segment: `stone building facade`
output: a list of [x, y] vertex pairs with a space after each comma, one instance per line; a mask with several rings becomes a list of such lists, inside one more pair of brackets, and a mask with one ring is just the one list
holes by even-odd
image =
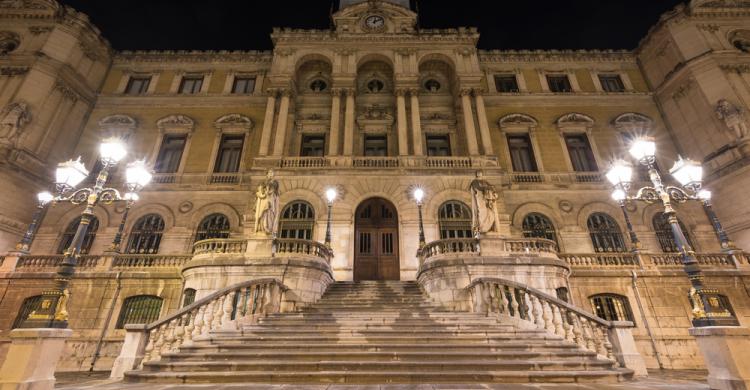
[[[127, 140], [130, 158], [146, 158], [156, 174], [126, 218], [121, 248], [110, 247], [124, 214], [124, 204], [102, 206], [95, 211], [99, 226], [90, 235], [71, 290], [71, 328], [75, 331], [60, 367], [65, 370], [109, 369], [120, 351], [130, 298], [157, 299], [157, 318], [229, 285], [254, 277], [283, 278], [302, 303], [315, 301], [333, 280], [417, 279], [435, 300], [460, 309], [466, 304], [462, 291], [476, 277], [495, 276], [527, 284], [608, 319], [632, 320], [637, 346], [651, 368], [698, 368], [704, 365], [689, 331], [691, 307], [686, 296], [689, 284], [660, 217], [660, 205], [629, 204], [627, 210], [641, 245], [634, 253], [621, 208], [610, 199], [611, 187], [602, 176], [611, 160], [624, 155], [634, 135], [654, 135], [659, 148], [658, 164], [665, 175], [679, 155], [703, 161], [718, 215], [738, 248], [750, 248], [750, 202], [742, 191], [750, 186], [750, 3], [736, 0], [695, 0], [664, 15], [635, 51], [478, 51], [476, 28], [417, 29], [415, 14], [404, 1], [344, 1], [334, 18], [335, 30], [275, 29], [273, 52], [115, 52], [85, 15], [51, 0], [1, 0], [0, 5], [0, 179], [3, 186], [0, 208], [0, 248], [9, 252], [0, 268], [0, 344], [30, 299], [51, 286], [55, 270], [81, 209], [60, 203], [46, 211], [29, 253], [12, 252], [35, 210], [34, 193], [50, 187], [55, 163], [80, 155], [89, 170], [97, 167], [97, 144], [106, 136], [119, 135]], [[750, 265], [744, 252], [722, 247], [700, 203], [679, 205], [679, 215], [711, 286], [725, 294], [743, 326], [750, 325]], [[493, 225], [484, 232], [483, 254], [433, 256], [420, 250], [418, 207], [411, 193], [419, 186], [426, 194], [422, 210], [427, 247], [439, 249], [441, 240], [472, 238], [472, 184], [479, 178], [496, 192]], [[268, 238], [256, 223], [256, 192], [271, 170], [279, 187], [278, 243]], [[326, 189], [336, 187], [339, 196], [332, 206], [332, 257], [323, 246], [327, 220]], [[392, 224], [364, 224], [366, 207], [384, 212]], [[304, 255], [268, 256], [292, 245], [305, 245]], [[380, 248], [375, 261], [361, 254], [364, 244]], [[123, 166], [115, 168], [112, 186], [122, 188]], [[222, 250], [206, 248], [204, 238], [219, 240]], [[493, 241], [506, 245], [492, 256]]]

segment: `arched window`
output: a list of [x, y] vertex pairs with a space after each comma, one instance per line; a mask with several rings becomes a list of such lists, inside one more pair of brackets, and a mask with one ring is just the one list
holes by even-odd
[[626, 248], [623, 236], [618, 224], [611, 216], [603, 213], [593, 213], [588, 219], [587, 225], [595, 252], [625, 252]]
[[312, 240], [315, 220], [315, 213], [313, 208], [309, 203], [301, 201], [297, 201], [288, 205], [283, 209], [280, 221], [280, 238]]
[[463, 203], [458, 201], [449, 201], [440, 206], [438, 219], [441, 239], [458, 238], [472, 238], [472, 220], [471, 211], [469, 207]]
[[[81, 220], [81, 217], [79, 217], [71, 222], [67, 227], [63, 234], [58, 247], [57, 253], [62, 254], [70, 247]], [[100, 223], [96, 217], [92, 217], [86, 234], [82, 244], [80, 254], [88, 254], [93, 244]]]
[[[663, 252], [672, 253], [680, 252], [674, 239], [673, 233], [666, 214], [662, 212], [660, 212], [653, 216], [652, 222], [655, 233]], [[685, 226], [682, 222], [678, 220], [679, 225], [691, 248], [695, 249], [691, 239]]]
[[123, 303], [118, 320], [116, 325], [116, 329], [123, 329], [125, 325], [132, 324], [148, 324], [157, 320], [160, 314], [163, 300], [159, 296], [143, 295], [127, 297]]
[[610, 321], [634, 321], [631, 309], [627, 297], [614, 294], [598, 294], [590, 297], [591, 304], [596, 315], [601, 318]]
[[229, 238], [230, 232], [230, 224], [226, 215], [216, 213], [218, 214], [213, 214], [206, 217], [200, 223], [196, 232], [195, 239], [196, 242], [210, 239], [225, 239]]
[[192, 288], [188, 288], [184, 290], [183, 297], [183, 305], [181, 306], [185, 307], [190, 305], [195, 302], [196, 294], [196, 290]]
[[12, 326], [12, 329], [15, 329], [21, 326], [31, 313], [40, 309], [41, 309], [42, 295], [25, 298], [20, 308]]
[[557, 242], [556, 230], [549, 218], [542, 214], [536, 213], [530, 213], [523, 218], [522, 228], [524, 237], [529, 238], [542, 238]]
[[132, 229], [130, 235], [127, 249], [127, 253], [148, 254], [154, 254], [158, 252], [165, 226], [163, 218], [157, 214], [149, 214], [137, 220]]

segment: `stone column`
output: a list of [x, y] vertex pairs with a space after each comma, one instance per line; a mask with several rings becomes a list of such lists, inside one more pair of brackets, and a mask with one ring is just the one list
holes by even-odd
[[485, 106], [484, 100], [481, 91], [475, 89], [475, 98], [477, 110], [477, 114], [484, 155], [494, 155], [491, 137]]
[[468, 152], [470, 156], [475, 156], [479, 155], [477, 139], [474, 119], [470, 96], [471, 96], [471, 89], [465, 89], [460, 92], [466, 139]]
[[345, 129], [343, 151], [343, 155], [350, 156], [353, 154], [355, 115], [355, 89], [345, 89], [346, 96], [345, 119]]
[[750, 329], [742, 327], [712, 326], [711, 327], [689, 328], [690, 335], [694, 336], [705, 362], [709, 372], [707, 379], [710, 389], [725, 390], [750, 389], [750, 347]]
[[419, 90], [415, 89], [410, 90], [411, 104], [412, 134], [412, 139], [414, 151], [414, 156], [421, 156], [424, 154], [423, 150], [422, 133], [420, 113], [420, 109], [418, 97], [418, 91]]
[[396, 90], [397, 104], [397, 126], [398, 136], [399, 156], [405, 156], [409, 154], [408, 141], [408, 131], [405, 95], [406, 91], [402, 89]]
[[269, 148], [275, 112], [277, 90], [269, 89], [268, 94], [267, 106], [261, 135], [260, 144], [258, 155], [261, 156], [267, 156], [269, 152]]
[[292, 91], [287, 89], [287, 90], [282, 91], [282, 94], [276, 131], [276, 137], [273, 155], [276, 157], [282, 157], [284, 150], [286, 137], [291, 96], [292, 96]]
[[341, 89], [332, 89], [332, 103], [330, 128], [328, 156], [338, 156], [338, 147], [340, 134], [340, 123]]
[[65, 340], [71, 337], [73, 332], [69, 329], [15, 329], [10, 332], [11, 345], [8, 350], [7, 356], [0, 370], [0, 389], [20, 389], [53, 390], [55, 382], [54, 374], [56, 367], [65, 347]]

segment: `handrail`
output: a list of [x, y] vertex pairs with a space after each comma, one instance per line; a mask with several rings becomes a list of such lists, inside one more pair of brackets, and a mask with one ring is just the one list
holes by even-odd
[[326, 245], [313, 240], [289, 239], [284, 238], [282, 239], [276, 239], [275, 242], [276, 254], [283, 255], [293, 255], [297, 254], [308, 255], [319, 258], [330, 264], [333, 254], [332, 249]]
[[276, 279], [267, 278], [243, 282], [236, 284], [215, 292], [165, 317], [147, 325], [127, 325], [125, 329], [145, 332], [148, 339], [145, 343], [143, 362], [157, 360], [165, 353], [173, 351], [184, 345], [189, 345], [197, 337], [208, 334], [211, 330], [224, 329], [238, 329], [239, 321], [279, 311], [281, 306], [282, 295], [290, 289]]
[[431, 242], [419, 249], [417, 255], [420, 260], [421, 265], [426, 259], [445, 254], [460, 253], [478, 255], [480, 252], [480, 241], [475, 238], [452, 238], [450, 239], [444, 239]]
[[534, 288], [512, 281], [496, 278], [477, 278], [466, 289], [471, 295], [472, 308], [474, 312], [503, 314], [532, 324], [539, 328], [562, 337], [568, 341], [573, 342], [583, 348], [594, 352], [603, 357], [613, 360], [612, 345], [609, 340], [608, 335], [609, 329], [613, 327], [613, 323], [586, 312], [579, 308]]
[[247, 248], [247, 240], [241, 239], [208, 239], [195, 242], [193, 245], [193, 254], [198, 255], [212, 253], [219, 253], [224, 254], [229, 253], [233, 254], [244, 253]]
[[505, 239], [505, 251], [512, 253], [557, 253], [557, 243], [554, 241], [542, 238], [524, 238], [520, 239]]

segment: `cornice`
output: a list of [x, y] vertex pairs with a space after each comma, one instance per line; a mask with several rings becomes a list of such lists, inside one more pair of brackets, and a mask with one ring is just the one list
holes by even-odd
[[480, 62], [492, 63], [543, 62], [630, 62], [635, 63], [636, 59], [634, 52], [623, 50], [489, 50], [479, 50], [479, 58]]
[[114, 57], [114, 63], [151, 62], [203, 63], [239, 62], [244, 63], [250, 62], [263, 63], [271, 63], [273, 59], [273, 53], [270, 51], [122, 51], [116, 53]]
[[478, 29], [474, 28], [463, 27], [454, 29], [426, 29], [411, 33], [361, 33], [337, 32], [330, 30], [314, 30], [286, 28], [275, 28], [271, 35], [272, 41], [276, 44], [283, 42], [306, 42], [310, 41], [331, 43], [332, 42], [348, 42], [355, 41], [359, 42], [363, 41], [370, 42], [401, 42], [405, 43], [420, 42], [434, 42], [469, 43], [475, 46], [478, 43], [479, 37]]
[[267, 96], [262, 95], [256, 96], [216, 95], [194, 96], [187, 96], [174, 94], [137, 96], [129, 96], [108, 94], [98, 95], [95, 109], [113, 109], [126, 106], [130, 107], [151, 108], [157, 107], [166, 110], [175, 109], [183, 107], [248, 107], [265, 108], [267, 101]]

